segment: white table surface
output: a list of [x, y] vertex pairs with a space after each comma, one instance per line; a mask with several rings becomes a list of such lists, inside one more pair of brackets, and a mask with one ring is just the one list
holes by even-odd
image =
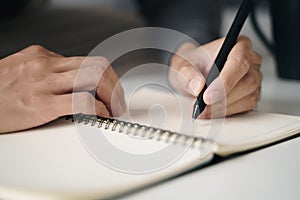
[[139, 199], [228, 199], [244, 199], [242, 200], [265, 199], [279, 200], [286, 199], [300, 199], [300, 156], [298, 155], [300, 151], [300, 137], [280, 144], [223, 162], [200, 170], [167, 182], [155, 186], [123, 198], [132, 200]]
[[[225, 161], [215, 165], [207, 167], [167, 182], [148, 188], [127, 196], [121, 199], [224, 199], [279, 199], [300, 199], [300, 155], [300, 137], [257, 151]], [[276, 77], [275, 61], [258, 40], [250, 27], [248, 22], [242, 31], [252, 39], [254, 48], [262, 55], [264, 59], [262, 67], [262, 72], [264, 77], [262, 87], [261, 99], [257, 109], [260, 111], [271, 112], [295, 115], [300, 115], [300, 81], [294, 81], [282, 80]], [[262, 23], [268, 32], [270, 25], [268, 18], [262, 18]], [[233, 14], [228, 11], [225, 15], [225, 24], [228, 24], [230, 18]]]

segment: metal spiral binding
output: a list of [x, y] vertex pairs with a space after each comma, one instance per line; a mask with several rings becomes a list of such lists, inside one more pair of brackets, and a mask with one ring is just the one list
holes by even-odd
[[78, 114], [73, 116], [71, 115], [66, 117], [66, 120], [71, 120], [72, 122], [83, 123], [85, 124], [83, 125], [97, 126], [97, 128], [104, 128], [105, 130], [109, 130], [114, 132], [118, 132], [124, 134], [131, 135], [154, 140], [166, 142], [168, 143], [172, 141], [172, 143], [177, 144], [185, 145], [189, 143], [192, 148], [200, 149], [204, 142], [208, 142], [208, 139], [204, 139], [204, 138], [186, 135], [180, 133], [162, 129], [139, 124], [135, 123], [128, 122], [116, 119], [101, 117], [93, 115]]

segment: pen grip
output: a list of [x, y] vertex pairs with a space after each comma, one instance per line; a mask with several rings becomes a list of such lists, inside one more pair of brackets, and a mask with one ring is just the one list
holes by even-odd
[[259, 0], [243, 0], [243, 1], [231, 26], [227, 34], [219, 52], [211, 68], [209, 73], [206, 78], [206, 83], [204, 87], [198, 96], [194, 105], [193, 114], [193, 119], [195, 119], [202, 113], [206, 106], [206, 105], [203, 98], [204, 94], [204, 93], [209, 85], [219, 76], [224, 66], [228, 56], [230, 52], [234, 46], [238, 38], [238, 36], [246, 19], [248, 15], [252, 10], [254, 6], [254, 4]]

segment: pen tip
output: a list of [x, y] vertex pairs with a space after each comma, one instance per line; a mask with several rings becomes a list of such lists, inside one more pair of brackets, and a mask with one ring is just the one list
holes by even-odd
[[195, 104], [195, 106], [193, 110], [193, 112], [192, 119], [195, 120], [199, 115], [199, 105], [197, 104]]

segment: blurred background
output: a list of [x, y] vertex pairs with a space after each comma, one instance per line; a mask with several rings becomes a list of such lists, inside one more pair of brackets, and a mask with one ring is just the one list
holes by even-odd
[[[38, 43], [66, 56], [86, 54], [100, 42], [115, 34], [128, 29], [147, 25], [143, 17], [139, 12], [138, 6], [135, 0], [11, 0], [0, 7], [0, 21], [2, 28], [0, 32], [0, 40], [2, 48], [0, 50], [0, 57], [5, 56], [29, 45]], [[220, 36], [224, 36], [230, 25], [237, 10], [237, 6], [241, 3], [241, 0], [220, 0], [221, 4], [221, 13]], [[267, 37], [271, 40], [272, 36], [268, 9], [263, 2], [259, 7], [259, 21], [265, 32]], [[243, 31], [256, 39], [249, 25]], [[266, 52], [264, 47], [257, 42], [253, 42], [264, 55]]]

